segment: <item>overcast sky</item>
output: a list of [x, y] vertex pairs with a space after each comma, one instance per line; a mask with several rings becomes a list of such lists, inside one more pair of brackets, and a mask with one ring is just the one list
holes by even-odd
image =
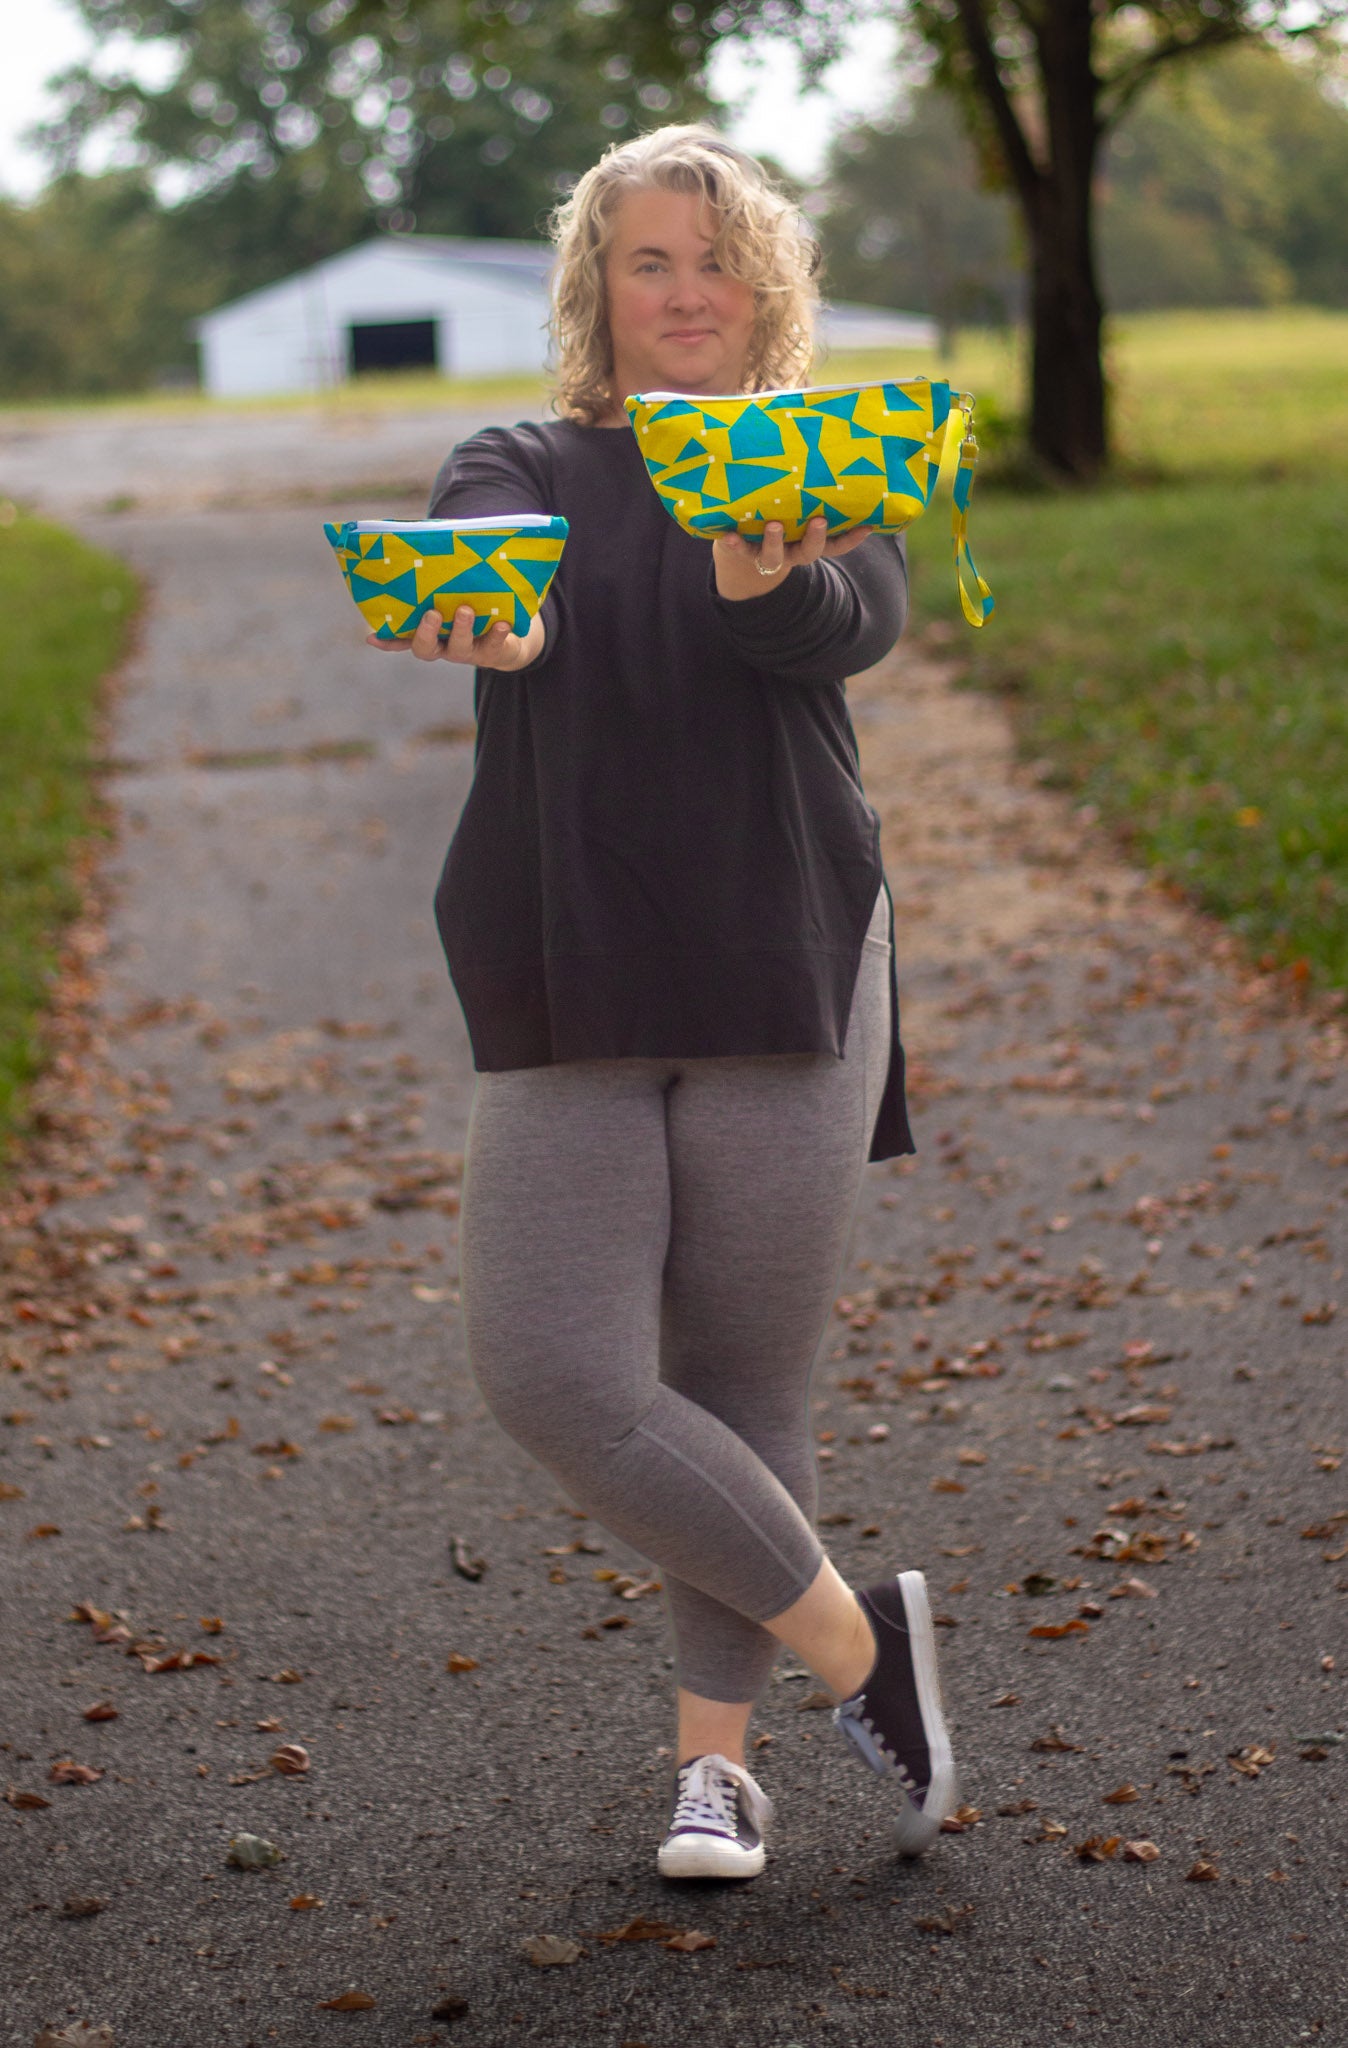
[[[825, 92], [801, 94], [794, 57], [778, 43], [758, 46], [767, 52], [761, 64], [749, 60], [743, 51], [724, 45], [713, 68], [713, 88], [740, 109], [728, 132], [745, 148], [770, 152], [793, 173], [807, 179], [819, 171], [830, 132], [848, 115], [874, 111], [887, 95], [894, 32], [886, 23], [877, 23], [854, 33], [852, 52], [832, 70]], [[93, 41], [65, 0], [11, 0], [0, 69], [0, 193], [28, 197], [41, 185], [42, 165], [19, 141], [20, 133], [51, 110], [43, 85], [53, 73], [88, 56]], [[105, 46], [103, 69], [127, 61], [128, 47]], [[147, 53], [140, 51], [135, 58], [143, 76]]]

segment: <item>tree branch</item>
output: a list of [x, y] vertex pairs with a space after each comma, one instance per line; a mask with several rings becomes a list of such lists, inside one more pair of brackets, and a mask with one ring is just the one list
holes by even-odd
[[990, 39], [982, 0], [956, 0], [957, 10], [983, 102], [992, 117], [1007, 169], [1024, 202], [1028, 205], [1041, 183], [1041, 173], [1034, 161], [1025, 134], [1006, 89]]
[[1257, 38], [1256, 32], [1228, 21], [1214, 21], [1192, 36], [1184, 39], [1174, 38], [1154, 47], [1113, 74], [1102, 77], [1099, 109], [1102, 129], [1115, 123], [1158, 69], [1169, 61], [1203, 51]]

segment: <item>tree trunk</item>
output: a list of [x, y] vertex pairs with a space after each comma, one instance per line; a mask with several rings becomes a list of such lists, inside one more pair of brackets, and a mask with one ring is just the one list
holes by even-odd
[[1072, 207], [1078, 218], [1065, 220], [1059, 193], [1045, 189], [1027, 226], [1031, 257], [1031, 315], [1032, 355], [1029, 439], [1032, 450], [1051, 471], [1067, 479], [1090, 483], [1105, 467], [1109, 454], [1105, 388], [1101, 355], [1102, 309], [1095, 279], [1088, 222], [1079, 218], [1086, 208]]
[[1034, 186], [1021, 188], [1031, 262], [1032, 369], [1029, 438], [1033, 451], [1056, 475], [1088, 483], [1106, 466], [1109, 452], [1105, 386], [1101, 358], [1102, 310], [1096, 278], [1093, 242], [1094, 171], [1101, 130], [1097, 112], [1099, 84], [1092, 65], [1092, 10], [1081, 0], [1047, 0], [1036, 35], [1046, 149]]

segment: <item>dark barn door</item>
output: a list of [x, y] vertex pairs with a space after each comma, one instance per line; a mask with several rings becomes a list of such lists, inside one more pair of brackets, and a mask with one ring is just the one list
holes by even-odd
[[392, 371], [417, 368], [435, 368], [437, 364], [437, 320], [422, 320], [352, 324], [349, 329], [349, 368], [352, 375], [375, 371]]

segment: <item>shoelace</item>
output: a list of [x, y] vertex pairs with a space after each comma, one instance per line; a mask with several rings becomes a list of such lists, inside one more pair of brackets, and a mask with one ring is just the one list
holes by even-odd
[[733, 1837], [738, 1831], [738, 1794], [742, 1794], [748, 1814], [761, 1836], [772, 1818], [773, 1803], [746, 1769], [715, 1752], [695, 1759], [680, 1771], [680, 1786], [670, 1830], [683, 1826], [709, 1827]]
[[865, 1692], [841, 1703], [834, 1711], [834, 1719], [838, 1724], [847, 1721], [867, 1729], [878, 1751], [891, 1763], [897, 1781], [905, 1792], [916, 1797], [917, 1786], [910, 1772], [894, 1750], [877, 1724], [863, 1708]]

